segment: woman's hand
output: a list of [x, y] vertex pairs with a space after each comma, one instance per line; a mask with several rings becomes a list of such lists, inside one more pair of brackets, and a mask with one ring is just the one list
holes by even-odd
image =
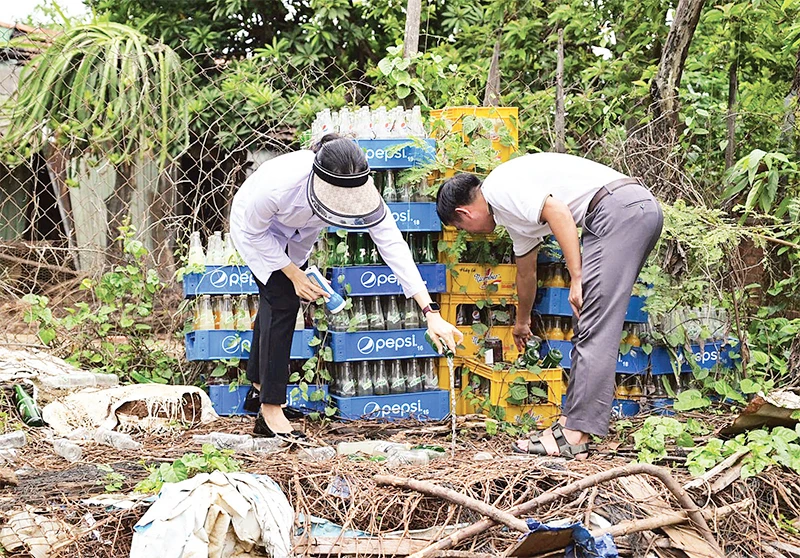
[[317, 282], [311, 279], [301, 270], [295, 264], [291, 264], [282, 269], [284, 273], [292, 282], [294, 286], [295, 292], [301, 299], [308, 301], [314, 301], [321, 297], [327, 300], [330, 296]]
[[438, 312], [428, 312], [426, 316], [428, 333], [440, 354], [443, 354], [443, 349], [439, 340], [443, 340], [447, 347], [455, 353], [457, 345], [463, 341], [463, 333], [454, 326], [442, 318]]

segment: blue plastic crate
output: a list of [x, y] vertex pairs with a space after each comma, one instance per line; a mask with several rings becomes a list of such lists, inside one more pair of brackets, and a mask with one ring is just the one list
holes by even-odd
[[571, 351], [573, 347], [573, 343], [571, 341], [551, 340], [547, 340], [542, 345], [541, 356], [543, 357], [549, 352], [551, 348], [555, 348], [561, 351], [562, 354], [561, 367], [565, 369], [571, 369]]
[[642, 296], [631, 296], [627, 311], [625, 317], [625, 322], [640, 323], [646, 323], [648, 320], [648, 313], [643, 310], [646, 300], [646, 298]]
[[650, 356], [651, 368], [651, 375], [657, 375], [670, 374], [674, 373], [672, 365], [672, 360], [669, 352], [667, 348], [662, 346], [654, 346]]
[[[398, 279], [388, 266], [351, 266], [332, 268], [332, 285], [335, 290], [342, 295], [346, 295], [346, 286], [350, 285], [349, 296], [398, 295], [403, 294], [402, 287]], [[446, 280], [447, 270], [445, 264], [418, 264], [417, 267], [429, 293], [441, 293], [446, 292]]]
[[436, 140], [432, 139], [421, 140], [410, 138], [393, 138], [391, 139], [357, 139], [356, 142], [363, 151], [372, 170], [406, 169], [425, 164], [435, 159]]
[[534, 307], [535, 311], [542, 315], [569, 316], [574, 315], [568, 300], [569, 288], [559, 288], [545, 287], [543, 288], [538, 288], [536, 294], [536, 299]]
[[[185, 337], [186, 356], [189, 361], [226, 359], [236, 358], [248, 359], [253, 337], [252, 330], [243, 331], [229, 330], [198, 330], [187, 333]], [[314, 338], [314, 329], [295, 330], [292, 339], [290, 358], [295, 359], [306, 359], [312, 357], [314, 353], [314, 348], [309, 346], [309, 342]]]
[[[691, 344], [693, 358], [700, 368], [707, 369], [713, 368], [717, 365], [724, 368], [731, 368], [735, 365], [729, 356], [730, 348], [725, 342], [720, 341], [705, 343], [702, 348], [699, 344]], [[686, 359], [687, 357], [685, 347], [677, 347], [678, 360], [681, 365], [680, 372], [690, 372], [692, 369]]]
[[[569, 288], [542, 287], [537, 289], [535, 303], [534, 307], [535, 311], [542, 315], [569, 316], [574, 315], [568, 299], [569, 293]], [[637, 296], [631, 296], [625, 318], [625, 322], [643, 323], [647, 322], [648, 314], [643, 309], [645, 302], [645, 297]]]
[[612, 402], [612, 415], [617, 418], [632, 417], [638, 415], [641, 409], [640, 405], [636, 400], [620, 399], [614, 399]]
[[[220, 416], [239, 415], [256, 415], [243, 409], [243, 405], [250, 386], [246, 385], [237, 386], [232, 392], [229, 385], [209, 385], [208, 389], [213, 408]], [[307, 413], [314, 412], [323, 412], [328, 394], [328, 385], [317, 386], [312, 384], [308, 386], [308, 393], [309, 399], [314, 391], [322, 390], [324, 395], [320, 401], [305, 400], [302, 393], [297, 393], [293, 398], [291, 395], [292, 391], [299, 386], [290, 383], [287, 387], [286, 398], [287, 406]]]
[[338, 415], [341, 419], [348, 420], [368, 419], [389, 421], [411, 417], [421, 420], [440, 420], [446, 417], [450, 411], [448, 390], [434, 390], [414, 393], [378, 396], [344, 397], [332, 395], [331, 398], [338, 409]]
[[639, 347], [632, 347], [627, 354], [618, 354], [616, 370], [617, 373], [628, 374], [644, 374], [647, 370], [649, 363], [649, 356]]
[[673, 409], [674, 399], [672, 398], [659, 398], [651, 400], [651, 410], [652, 414], [666, 416], [671, 416], [675, 414]]
[[[437, 232], [442, 230], [442, 225], [439, 217], [436, 211], [436, 204], [432, 202], [392, 202], [387, 204], [391, 212], [400, 231], [405, 232]], [[334, 232], [340, 229], [337, 227], [328, 227], [328, 232]], [[343, 229], [346, 230], [355, 230], [353, 229]]]
[[202, 273], [194, 273], [183, 275], [183, 289], [185, 297], [200, 295], [214, 295], [229, 294], [233, 295], [246, 294], [258, 294], [258, 288], [251, 272], [247, 266], [206, 266], [206, 271]]
[[407, 358], [415, 358], [436, 357], [440, 356], [424, 339], [425, 328], [414, 329], [355, 332], [330, 332], [330, 338], [334, 362], [358, 361], [363, 360], [389, 360]]

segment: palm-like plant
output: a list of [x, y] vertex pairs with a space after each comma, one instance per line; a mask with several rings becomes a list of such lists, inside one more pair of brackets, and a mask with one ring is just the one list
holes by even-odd
[[184, 146], [188, 127], [183, 104], [184, 73], [178, 55], [164, 44], [152, 44], [144, 35], [125, 25], [108, 22], [97, 22], [70, 28], [27, 65], [22, 73], [16, 98], [11, 102], [8, 140], [22, 156], [41, 149], [51, 140], [69, 156], [84, 155], [106, 157], [116, 165], [129, 162], [134, 155], [146, 153], [157, 156], [162, 166], [175, 147]]

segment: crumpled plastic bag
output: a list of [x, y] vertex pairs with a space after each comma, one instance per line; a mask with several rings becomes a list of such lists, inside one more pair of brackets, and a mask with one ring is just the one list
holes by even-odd
[[565, 547], [565, 558], [618, 558], [619, 554], [612, 536], [608, 534], [596, 538], [592, 536], [588, 529], [580, 521], [576, 522], [561, 521], [546, 523], [542, 523], [529, 517], [526, 521], [531, 532], [562, 532], [571, 531], [572, 543]]
[[283, 558], [292, 556], [292, 533], [294, 511], [278, 485], [270, 477], [245, 473], [224, 473], [216, 471], [210, 474], [204, 473], [182, 482], [165, 484], [156, 501], [135, 526], [130, 558], [230, 558], [242, 558], [264, 555], [255, 548], [262, 547], [270, 557]]

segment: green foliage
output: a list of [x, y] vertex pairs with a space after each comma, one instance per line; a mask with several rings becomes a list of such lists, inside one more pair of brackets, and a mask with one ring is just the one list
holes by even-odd
[[229, 450], [219, 450], [210, 444], [203, 444], [202, 449], [202, 454], [187, 453], [172, 463], [163, 463], [159, 466], [153, 466], [149, 468], [150, 474], [146, 479], [138, 483], [134, 488], [135, 492], [150, 493], [159, 493], [164, 483], [177, 483], [192, 477], [200, 473], [209, 473], [215, 471], [220, 471], [224, 473], [236, 472], [241, 469], [239, 462], [232, 458], [233, 452]]
[[697, 477], [727, 457], [739, 451], [747, 451], [746, 455], [742, 458], [741, 478], [746, 479], [757, 475], [768, 467], [775, 465], [782, 465], [800, 474], [800, 424], [794, 430], [779, 426], [769, 430], [765, 429], [753, 430], [741, 434], [730, 440], [725, 441], [715, 438], [710, 439], [705, 445], [696, 448], [687, 456], [687, 466], [690, 472]]
[[121, 490], [126, 478], [125, 476], [120, 473], [115, 472], [111, 466], [105, 464], [101, 464], [96, 467], [106, 473], [104, 477], [98, 481], [99, 484], [103, 484], [106, 492], [117, 492]]
[[60, 317], [54, 316], [47, 297], [33, 294], [26, 295], [22, 300], [30, 305], [24, 316], [25, 322], [38, 324], [40, 338], [45, 345], [65, 350], [69, 356], [68, 361], [100, 372], [117, 374], [123, 381], [167, 383], [174, 381], [182, 382], [182, 378], [176, 374], [178, 361], [158, 346], [152, 336], [152, 328], [149, 321], [153, 313], [156, 296], [166, 287], [154, 270], [147, 265], [148, 252], [136, 236], [136, 228], [126, 223], [120, 227], [120, 235], [116, 240], [122, 242], [125, 263], [104, 274], [97, 282], [85, 278], [80, 289], [91, 291], [94, 303], [80, 302], [65, 310], [66, 314]]
[[701, 423], [689, 418], [685, 424], [671, 417], [651, 416], [646, 419], [642, 427], [633, 433], [634, 449], [638, 451], [638, 462], [653, 463], [658, 461], [667, 455], [666, 446], [669, 441], [673, 441], [677, 445], [683, 447], [694, 447], [693, 435], [705, 434], [707, 430]]
[[[52, 142], [70, 155], [88, 154], [98, 158], [108, 158], [112, 164], [130, 163], [137, 154], [154, 153], [163, 166], [169, 154], [174, 154], [185, 147], [188, 123], [183, 105], [185, 80], [178, 56], [168, 46], [155, 44], [132, 27], [98, 20], [94, 23], [68, 28], [54, 39], [52, 45], [26, 65], [20, 79], [18, 92], [9, 109], [10, 128], [4, 139], [12, 148], [4, 150], [6, 163], [14, 166]], [[52, 134], [43, 133], [43, 129], [52, 130]]]
[[[792, 201], [800, 192], [800, 188], [796, 179], [798, 172], [796, 163], [789, 160], [787, 155], [777, 152], [768, 153], [760, 149], [755, 149], [748, 155], [742, 158], [731, 168], [725, 180], [730, 185], [723, 194], [723, 198], [732, 198], [741, 193], [745, 188], [749, 188], [744, 205], [744, 213], [742, 220], [756, 208], [765, 213], [769, 213], [776, 201], [781, 200], [775, 211], [774, 216], [780, 218], [786, 214]], [[781, 183], [793, 186], [790, 191], [779, 192]]]

